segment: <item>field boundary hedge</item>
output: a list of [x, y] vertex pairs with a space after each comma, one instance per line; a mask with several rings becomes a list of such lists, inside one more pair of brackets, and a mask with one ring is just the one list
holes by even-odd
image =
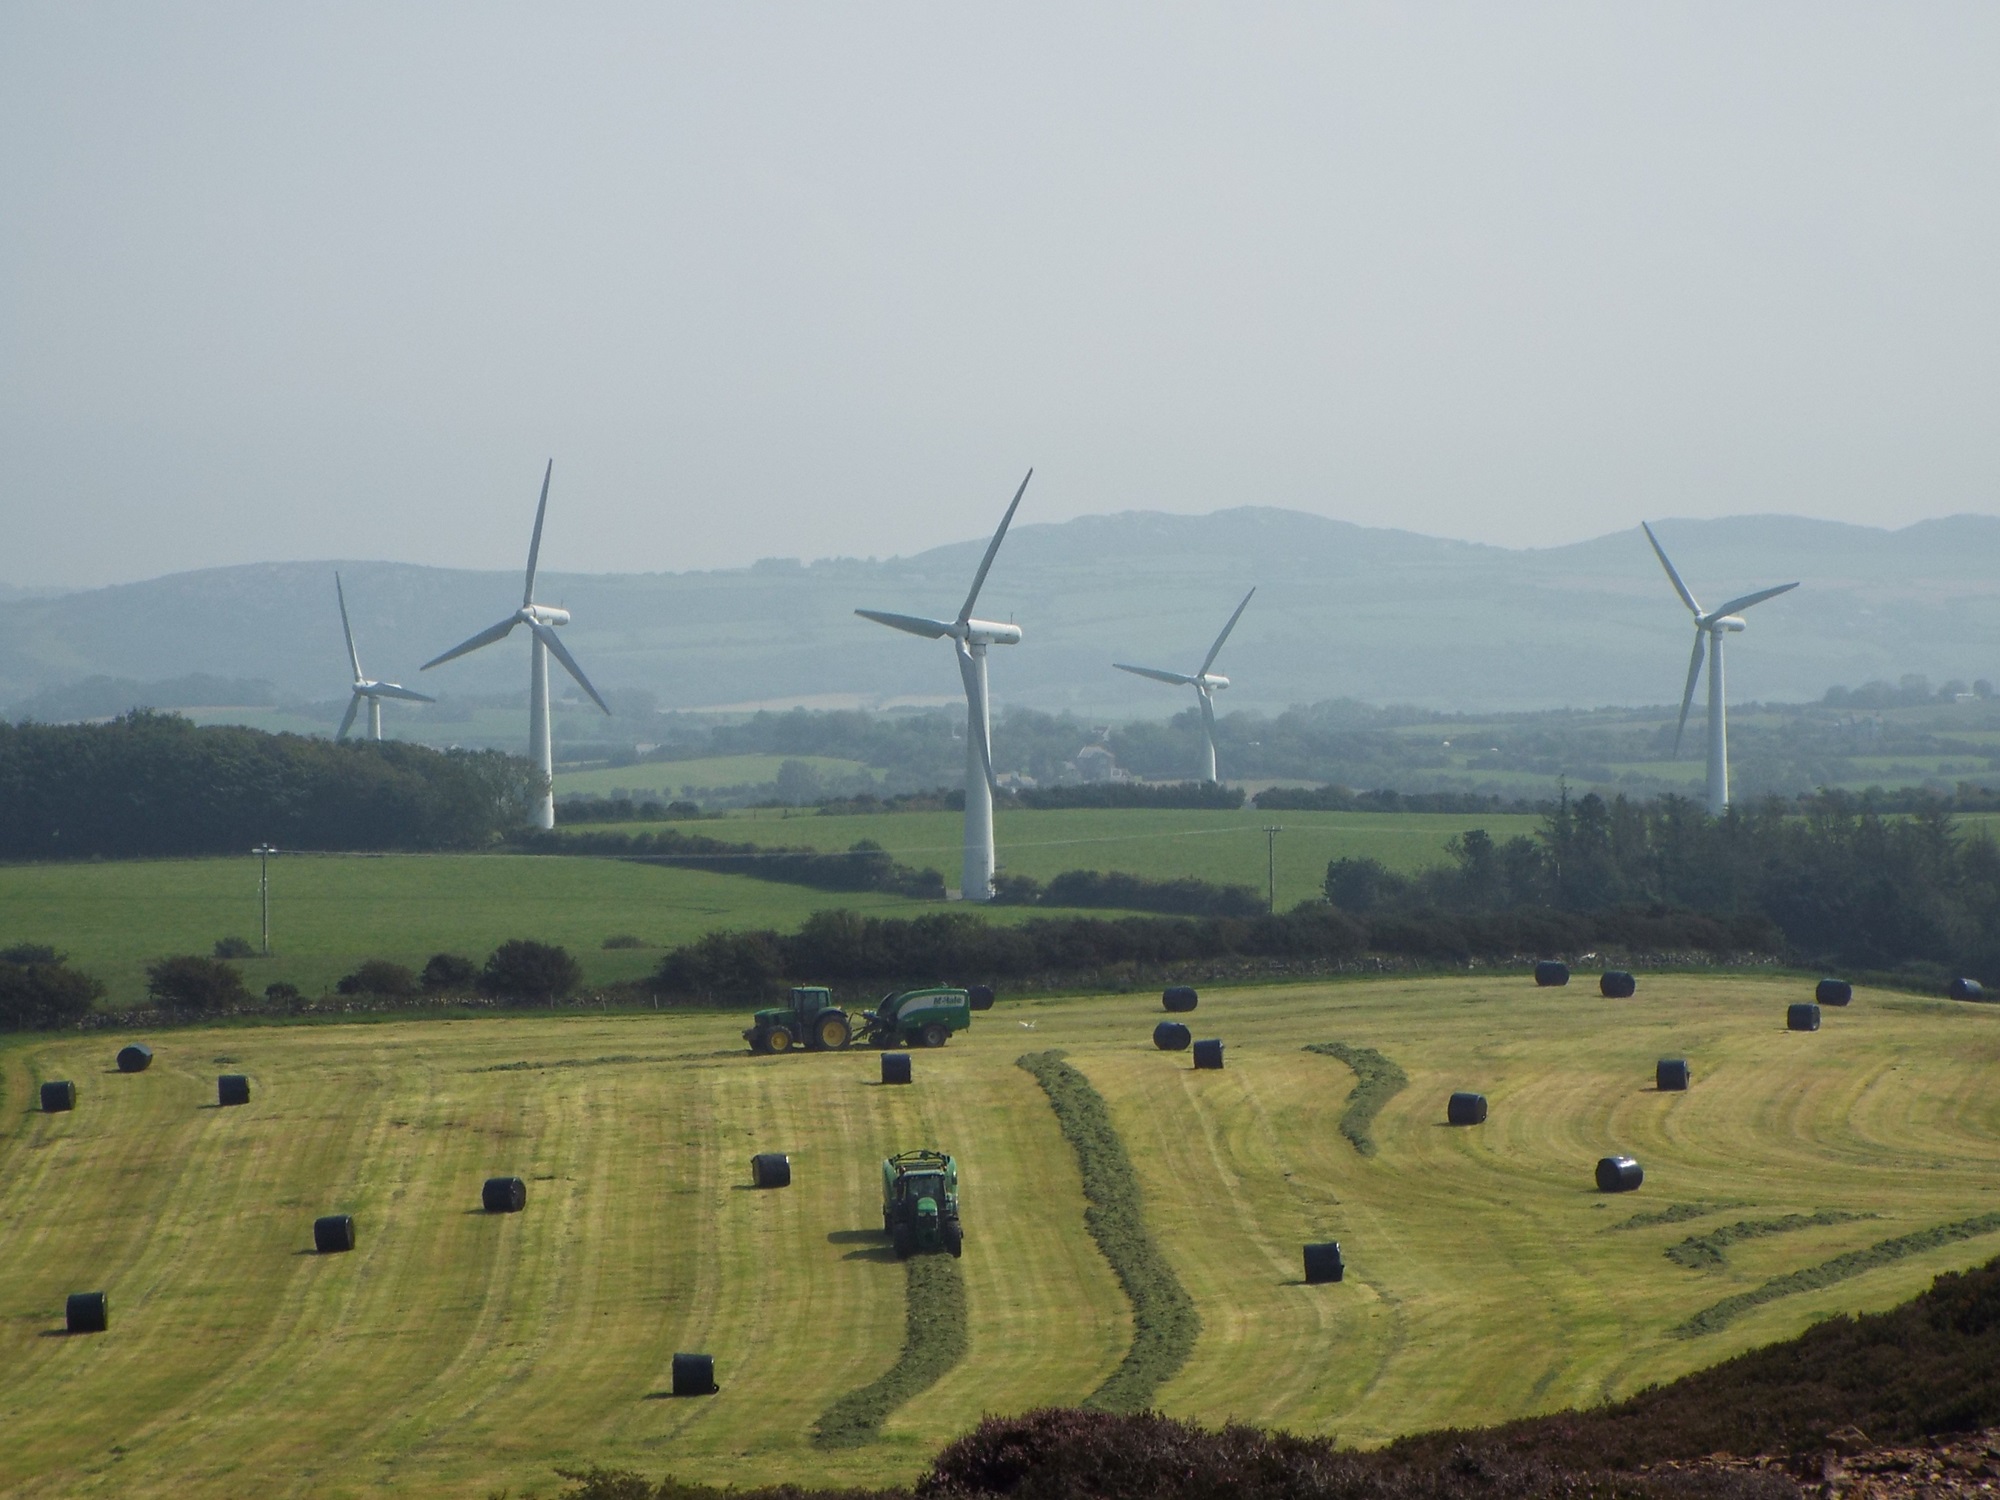
[[815, 1424], [812, 1441], [816, 1449], [858, 1448], [875, 1439], [884, 1420], [897, 1408], [933, 1385], [963, 1359], [968, 1345], [967, 1295], [957, 1260], [947, 1255], [920, 1255], [905, 1261], [906, 1330], [904, 1346], [896, 1362], [876, 1380], [842, 1396], [825, 1409]]
[[1690, 1339], [1719, 1331], [1754, 1308], [1790, 1296], [1820, 1289], [1921, 1252], [2000, 1230], [2000, 1211], [1900, 1236], [1770, 1280], [1755, 1289], [1720, 1300], [1669, 1331], [1671, 1338]]
[[1354, 1071], [1358, 1080], [1339, 1123], [1339, 1130], [1363, 1157], [1372, 1157], [1377, 1154], [1377, 1146], [1371, 1134], [1372, 1121], [1383, 1106], [1409, 1084], [1408, 1077], [1399, 1066], [1376, 1049], [1352, 1046], [1341, 1042], [1308, 1044], [1304, 1050], [1336, 1058]]
[[1190, 1358], [1202, 1326], [1197, 1310], [1147, 1228], [1137, 1176], [1102, 1097], [1082, 1073], [1065, 1062], [1060, 1050], [1025, 1054], [1016, 1063], [1039, 1082], [1077, 1159], [1087, 1204], [1085, 1225], [1119, 1280], [1133, 1309], [1133, 1342], [1118, 1367], [1081, 1403], [1085, 1409], [1114, 1413], [1145, 1411], [1158, 1391]]

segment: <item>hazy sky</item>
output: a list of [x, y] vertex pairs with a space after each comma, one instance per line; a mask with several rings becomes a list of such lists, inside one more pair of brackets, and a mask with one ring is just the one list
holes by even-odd
[[545, 457], [557, 459], [545, 561], [559, 570], [685, 570], [778, 555], [893, 554], [986, 532], [1031, 462], [1024, 522], [1139, 507], [1195, 512], [1251, 502], [1512, 545], [1564, 542], [1654, 517], [1779, 510], [1882, 525], [2000, 505], [2000, 7], [1984, 5], [878, 6], [124, 5], [0, 4], [0, 580], [81, 585], [261, 558], [356, 557], [518, 568]]

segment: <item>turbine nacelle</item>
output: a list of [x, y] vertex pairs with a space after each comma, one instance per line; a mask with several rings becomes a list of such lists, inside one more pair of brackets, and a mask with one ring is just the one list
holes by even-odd
[[524, 607], [519, 613], [519, 617], [528, 624], [537, 622], [551, 626], [560, 626], [570, 624], [571, 614], [565, 609], [534, 604]]
[[1022, 639], [1022, 631], [1018, 625], [1010, 623], [998, 623], [972, 619], [968, 619], [951, 632], [970, 645], [986, 646], [1019, 644]]
[[1219, 674], [1204, 674], [1196, 679], [1195, 685], [1205, 691], [1216, 691], [1227, 689], [1230, 685], [1230, 678]]
[[1704, 628], [1711, 631], [1741, 632], [1747, 629], [1747, 623], [1742, 617], [1733, 615], [1710, 617], [1702, 622]]

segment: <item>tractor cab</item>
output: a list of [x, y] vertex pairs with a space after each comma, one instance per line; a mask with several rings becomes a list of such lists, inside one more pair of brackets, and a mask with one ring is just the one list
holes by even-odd
[[921, 1251], [945, 1250], [954, 1256], [962, 1254], [962, 1230], [959, 1218], [956, 1164], [948, 1154], [929, 1149], [902, 1153], [884, 1161], [884, 1231], [890, 1235], [899, 1259]]

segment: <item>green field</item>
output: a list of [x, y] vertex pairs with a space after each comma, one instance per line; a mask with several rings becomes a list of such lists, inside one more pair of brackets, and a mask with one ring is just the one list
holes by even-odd
[[[2000, 1011], [1863, 991], [1816, 1035], [1782, 1029], [1799, 981], [1646, 976], [1632, 1002], [1494, 977], [1346, 983], [1204, 994], [1196, 1032], [1227, 1039], [1228, 1070], [1203, 1074], [1149, 1045], [1158, 1000], [1131, 996], [1002, 1003], [942, 1052], [919, 1054], [915, 1087], [877, 1088], [872, 1054], [749, 1058], [729, 1016], [650, 1015], [164, 1032], [150, 1073], [110, 1072], [118, 1035], [20, 1038], [0, 1050], [0, 1493], [173, 1496], [549, 1493], [554, 1465], [604, 1463], [721, 1482], [902, 1480], [981, 1414], [1084, 1399], [1118, 1362], [1131, 1336], [1120, 1290], [1086, 1234], [1075, 1162], [1021, 1053], [1060, 1047], [1102, 1095], [1141, 1179], [1148, 1225], [1203, 1320], [1192, 1359], [1158, 1395], [1163, 1410], [1215, 1423], [1230, 1418], [1374, 1443], [1400, 1432], [1596, 1402], [1786, 1336], [1835, 1311], [1884, 1308], [2000, 1249], [2000, 1229], [1759, 1307], [1718, 1333], [1676, 1338], [1669, 1330], [1727, 1296], [1883, 1241], [2000, 1210]], [[956, 1151], [965, 1170], [967, 1357], [863, 1448], [817, 1452], [808, 1433], [826, 1405], [887, 1369], [904, 1339], [903, 1275], [878, 1238], [877, 1157], [926, 1142]], [[1336, 1128], [1355, 1075], [1306, 1045], [1329, 1040], [1378, 1049], [1410, 1076], [1373, 1124], [1378, 1155], [1362, 1157]], [[1689, 1270], [1663, 1254], [1690, 1234], [1822, 1209], [1863, 1216], [1731, 1244], [1719, 1269]], [[722, 1393], [702, 1400], [661, 1399], [675, 1350], [715, 1354]], [[109, 1292], [109, 1334], [56, 1337], [67, 1291]], [[1342, 1285], [1301, 1285], [1299, 1244], [1338, 1237], [1351, 1267]], [[1591, 1164], [1615, 1148], [1645, 1163], [1644, 1188], [1615, 1199], [1592, 1190]], [[308, 1254], [313, 1216], [355, 1213], [359, 1247], [347, 1257]], [[530, 1180], [525, 1214], [477, 1213], [480, 1180], [499, 1171]], [[793, 1153], [793, 1187], [748, 1191], [746, 1158], [757, 1149]], [[1445, 1095], [1469, 1086], [1492, 1100], [1485, 1126], [1444, 1127]], [[34, 1085], [65, 1076], [80, 1083], [74, 1114], [35, 1113]], [[1655, 1093], [1654, 1060], [1680, 1053], [1694, 1062], [1690, 1093]], [[251, 1074], [251, 1106], [212, 1109], [217, 1071]], [[1682, 1203], [1686, 1221], [1643, 1223]]]
[[844, 778], [864, 773], [879, 782], [882, 773], [853, 760], [826, 757], [750, 754], [678, 761], [646, 761], [627, 766], [573, 771], [559, 769], [554, 780], [557, 797], [577, 795], [609, 796], [622, 791], [644, 797], [693, 795], [698, 799], [711, 789], [773, 783], [783, 763], [795, 760], [826, 778]]
[[[638, 978], [657, 966], [660, 948], [682, 943], [716, 927], [795, 927], [817, 909], [839, 906], [876, 913], [908, 915], [937, 909], [936, 904], [877, 893], [833, 893], [743, 877], [641, 865], [621, 860], [556, 857], [387, 855], [282, 857], [271, 864], [272, 957], [240, 961], [253, 993], [276, 981], [290, 982], [307, 995], [321, 994], [365, 957], [382, 957], [416, 969], [440, 949], [481, 959], [502, 941], [519, 936], [564, 945], [583, 963], [588, 986]], [[168, 953], [206, 953], [224, 935], [259, 941], [258, 861], [236, 858], [0, 866], [0, 942], [49, 942], [108, 984], [112, 1009], [143, 1004], [145, 964]], [[605, 938], [637, 935], [647, 948], [604, 950]]]
[[[1010, 809], [995, 812], [997, 859], [1002, 870], [1044, 879], [1072, 868], [1125, 871], [1157, 879], [1191, 876], [1217, 883], [1239, 883], [1266, 890], [1268, 825], [1284, 829], [1275, 839], [1277, 904], [1281, 910], [1321, 893], [1330, 859], [1368, 856], [1408, 873], [1446, 860], [1447, 840], [1471, 828], [1484, 828], [1498, 841], [1536, 832], [1541, 820], [1533, 815], [1294, 812], [1264, 813], [1248, 808], [1234, 811], [1124, 809], [1043, 811]], [[829, 816], [758, 809], [721, 820], [668, 825], [722, 839], [835, 850], [869, 838], [906, 864], [941, 869], [952, 886], [958, 882], [963, 818], [954, 812]]]

